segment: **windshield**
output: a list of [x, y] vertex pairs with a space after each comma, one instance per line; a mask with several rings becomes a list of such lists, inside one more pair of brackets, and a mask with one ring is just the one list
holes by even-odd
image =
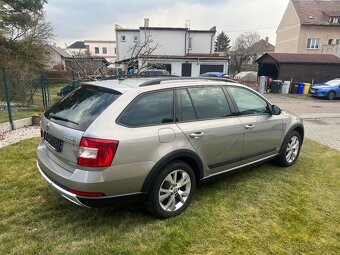
[[104, 89], [99, 87], [87, 86], [82, 86], [55, 104], [51, 107], [44, 113], [45, 117], [52, 121], [61, 125], [76, 129], [78, 130], [85, 131], [100, 114], [121, 95], [116, 92], [111, 90]]
[[325, 85], [332, 86], [340, 85], [340, 79], [335, 79], [337, 80], [332, 80], [325, 83]]

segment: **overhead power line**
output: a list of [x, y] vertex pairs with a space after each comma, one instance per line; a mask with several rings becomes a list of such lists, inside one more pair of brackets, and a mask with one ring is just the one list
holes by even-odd
[[[277, 28], [280, 26], [270, 26], [266, 27], [261, 27], [245, 28], [237, 30], [222, 30], [226, 33], [240, 32], [244, 32], [254, 30], [259, 30], [268, 29]], [[282, 25], [282, 27], [286, 27], [295, 25], [297, 24], [290, 24], [286, 25]]]

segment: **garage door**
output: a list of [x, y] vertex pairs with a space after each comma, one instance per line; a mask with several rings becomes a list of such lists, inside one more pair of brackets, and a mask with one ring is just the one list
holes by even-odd
[[190, 63], [182, 63], [182, 72], [181, 76], [184, 77], [191, 77], [192, 64]]
[[223, 67], [225, 66], [221, 65], [200, 65], [200, 74], [202, 74], [208, 72], [223, 72]]

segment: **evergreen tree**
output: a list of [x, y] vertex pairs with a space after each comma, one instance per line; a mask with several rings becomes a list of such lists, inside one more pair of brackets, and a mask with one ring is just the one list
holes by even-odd
[[217, 35], [215, 43], [215, 51], [218, 52], [228, 52], [231, 47], [230, 44], [230, 40], [228, 36], [222, 31], [221, 33]]

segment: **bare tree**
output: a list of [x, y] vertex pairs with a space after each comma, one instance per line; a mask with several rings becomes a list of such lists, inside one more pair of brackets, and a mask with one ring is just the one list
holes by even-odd
[[[137, 75], [143, 70], [150, 66], [149, 65], [149, 60], [151, 60], [150, 56], [153, 52], [159, 48], [159, 44], [154, 42], [154, 39], [158, 36], [156, 35], [152, 35], [149, 31], [145, 30], [143, 40], [141, 41], [136, 42], [134, 46], [128, 51], [131, 52], [131, 56], [128, 61], [125, 65], [125, 74], [127, 74], [129, 68], [134, 67], [138, 65], [137, 74]], [[152, 59], [153, 62], [157, 62], [157, 59], [153, 58]], [[138, 58], [140, 61], [140, 63], [138, 63]]]
[[252, 47], [255, 43], [259, 41], [261, 37], [260, 36], [257, 32], [246, 32], [237, 37], [231, 52], [230, 53], [232, 65], [232, 67], [237, 73], [242, 71], [242, 68], [245, 62], [247, 61], [256, 54], [254, 47]]

